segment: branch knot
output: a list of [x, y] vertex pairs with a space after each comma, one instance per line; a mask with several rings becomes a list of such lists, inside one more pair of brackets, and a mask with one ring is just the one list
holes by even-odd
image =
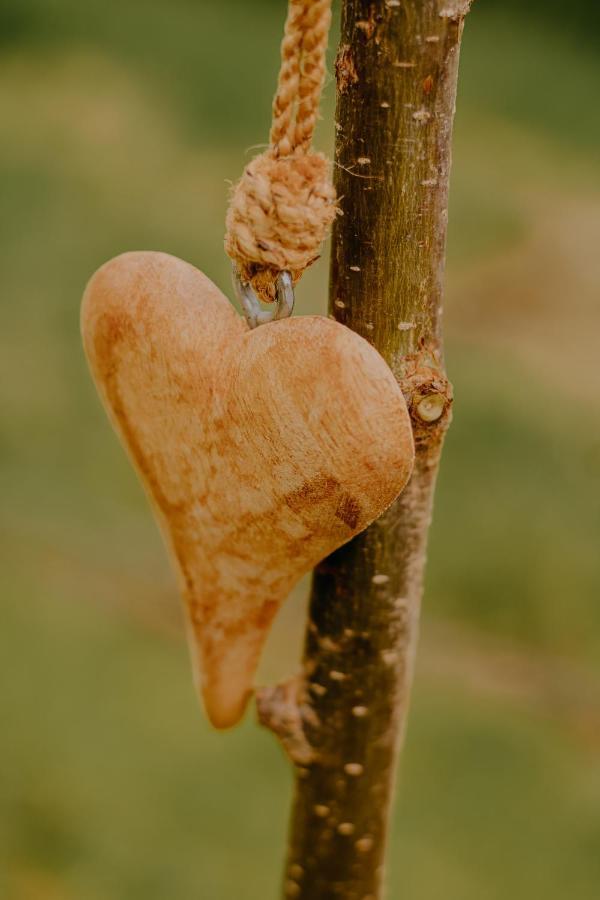
[[403, 362], [404, 373], [400, 383], [407, 403], [413, 426], [413, 434], [415, 442], [416, 454], [430, 454], [438, 450], [452, 419], [453, 388], [444, 371], [435, 348], [431, 346], [425, 346], [417, 352], [406, 357]]
[[317, 724], [316, 714], [308, 704], [302, 701], [302, 676], [297, 676], [282, 684], [263, 688], [256, 692], [256, 701], [259, 723], [273, 732], [278, 738], [290, 759], [296, 766], [305, 767], [315, 762], [316, 755], [306, 736], [304, 724], [310, 717], [313, 725]]

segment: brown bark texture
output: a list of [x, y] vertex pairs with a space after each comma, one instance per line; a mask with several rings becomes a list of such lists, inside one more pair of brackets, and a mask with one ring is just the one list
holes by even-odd
[[337, 90], [335, 180], [343, 214], [334, 227], [330, 287], [330, 314], [373, 344], [384, 357], [400, 383], [410, 411], [416, 446], [416, 466], [407, 488], [381, 519], [318, 565], [314, 575], [302, 673], [292, 687], [262, 692], [258, 707], [264, 723], [278, 732], [296, 765], [296, 782], [284, 892], [286, 897], [307, 900], [377, 900], [381, 896], [387, 832], [397, 756], [406, 721], [416, 644], [427, 540], [435, 483], [444, 435], [451, 417], [452, 393], [442, 362], [441, 314], [452, 131], [463, 20], [471, 3], [461, 0], [343, 0], [341, 43], [336, 62]]

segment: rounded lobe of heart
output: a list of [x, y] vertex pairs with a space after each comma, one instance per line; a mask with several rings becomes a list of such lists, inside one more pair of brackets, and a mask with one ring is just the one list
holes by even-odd
[[250, 331], [220, 291], [196, 268], [164, 253], [128, 253], [104, 265], [89, 282], [82, 306], [82, 327], [85, 349], [99, 393], [148, 493], [173, 556], [183, 595], [195, 675], [209, 717], [216, 727], [229, 727], [239, 720], [248, 701], [261, 652], [275, 614], [297, 581], [323, 558], [366, 527], [394, 501], [410, 477], [414, 456], [412, 432], [404, 398], [389, 368], [375, 349], [354, 332], [328, 319], [315, 316], [287, 319]]

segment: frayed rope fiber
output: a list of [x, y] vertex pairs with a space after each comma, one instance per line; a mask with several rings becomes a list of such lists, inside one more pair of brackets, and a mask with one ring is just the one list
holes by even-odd
[[275, 281], [281, 270], [289, 271], [295, 283], [300, 278], [304, 270], [319, 257], [321, 246], [338, 211], [329, 162], [325, 156], [310, 149], [316, 121], [325, 72], [325, 56], [331, 18], [331, 0], [289, 0], [289, 8], [282, 48], [282, 60], [277, 91], [273, 105], [273, 117], [269, 149], [251, 161], [232, 191], [226, 222], [225, 250], [234, 263], [243, 282], [251, 284], [256, 294], [265, 301], [275, 300]]

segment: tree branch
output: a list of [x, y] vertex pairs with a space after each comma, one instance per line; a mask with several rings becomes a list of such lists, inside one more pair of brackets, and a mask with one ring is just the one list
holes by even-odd
[[[285, 886], [285, 897], [307, 900], [375, 900], [380, 897], [387, 831], [397, 753], [405, 726], [416, 644], [428, 529], [441, 448], [451, 413], [452, 392], [442, 365], [441, 310], [452, 130], [463, 19], [471, 4], [457, 0], [344, 0], [341, 43], [337, 59], [336, 186], [343, 212], [334, 229], [329, 313], [370, 341], [387, 360], [403, 388], [413, 422], [417, 455], [414, 474], [403, 494], [379, 521], [323, 562], [314, 574], [302, 677], [286, 695], [296, 710], [283, 716], [284, 723], [292, 722], [297, 776]], [[273, 727], [268, 693], [261, 700], [262, 720]]]

